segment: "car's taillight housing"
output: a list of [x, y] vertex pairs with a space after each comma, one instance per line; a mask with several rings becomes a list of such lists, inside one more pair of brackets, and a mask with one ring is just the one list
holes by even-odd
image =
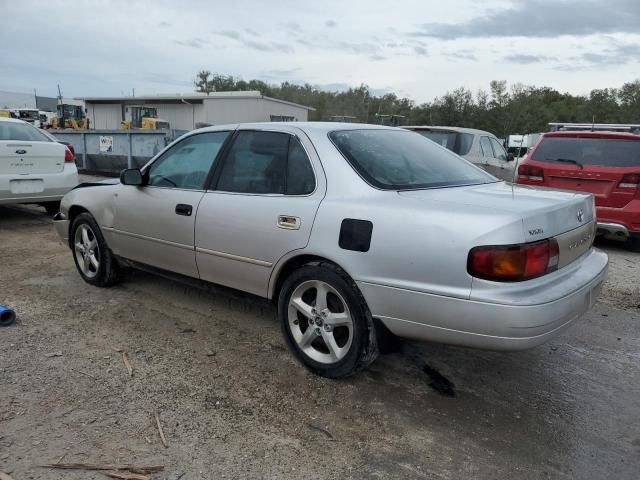
[[518, 168], [518, 177], [531, 181], [544, 182], [544, 170], [540, 167], [527, 164], [521, 164]]
[[550, 239], [532, 243], [512, 245], [484, 246], [476, 247], [469, 252], [467, 264], [467, 271], [472, 277], [501, 282], [515, 282], [533, 279], [557, 270], [559, 259], [559, 248], [556, 239]]
[[624, 174], [621, 180], [618, 185], [618, 188], [627, 189], [640, 189], [640, 173], [628, 173]]
[[67, 162], [74, 162], [75, 158], [75, 156], [69, 148], [68, 146], [65, 146], [65, 156], [64, 161]]

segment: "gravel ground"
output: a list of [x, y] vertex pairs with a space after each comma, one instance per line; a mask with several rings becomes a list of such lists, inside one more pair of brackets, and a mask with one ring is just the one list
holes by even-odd
[[[255, 299], [200, 290], [138, 272], [121, 285], [107, 290], [86, 285], [76, 272], [69, 250], [57, 240], [49, 219], [37, 207], [0, 207], [0, 302], [12, 305], [20, 315], [17, 324], [0, 330], [0, 469], [16, 479], [106, 479], [101, 473], [48, 470], [37, 466], [48, 462], [121, 462], [165, 465], [157, 479], [280, 478], [330, 479], [587, 478], [637, 479], [640, 471], [640, 257], [611, 242], [601, 245], [611, 256], [610, 274], [599, 303], [577, 325], [547, 345], [520, 353], [497, 353], [431, 344], [405, 343], [401, 352], [383, 356], [368, 371], [346, 381], [331, 381], [312, 375], [299, 366], [286, 349], [271, 304]], [[152, 419], [157, 410], [169, 446], [164, 449]], [[126, 352], [134, 375], [126, 370], [121, 353]]]

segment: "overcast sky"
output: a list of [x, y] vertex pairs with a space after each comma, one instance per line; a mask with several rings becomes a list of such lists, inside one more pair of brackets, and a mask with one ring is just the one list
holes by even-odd
[[58, 82], [65, 96], [116, 95], [132, 93], [171, 93], [192, 91], [195, 74], [202, 69], [249, 79], [256, 78], [271, 82], [306, 82], [331, 90], [367, 83], [375, 91], [392, 91], [422, 103], [459, 86], [486, 89], [493, 78], [546, 86], [582, 95], [594, 88], [615, 87], [640, 77], [640, 0], [487, 0], [482, 2], [470, 0], [326, 0], [311, 2], [296, 0], [210, 0], [72, 1], [0, 0], [0, 43], [1, 49], [0, 90], [31, 91], [36, 88], [39, 94], [55, 96]]

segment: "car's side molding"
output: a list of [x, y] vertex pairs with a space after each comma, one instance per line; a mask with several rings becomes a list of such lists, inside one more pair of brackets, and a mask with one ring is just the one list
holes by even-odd
[[211, 250], [200, 247], [196, 247], [195, 250], [196, 252], [210, 255], [242, 262], [260, 266], [268, 268], [272, 267], [273, 263], [271, 262], [236, 255], [218, 251]]
[[112, 227], [104, 227], [103, 225], [102, 230], [112, 233], [123, 235], [131, 237], [145, 240], [184, 249], [189, 250], [193, 250], [193, 246], [187, 245], [153, 237], [137, 234], [116, 229]]

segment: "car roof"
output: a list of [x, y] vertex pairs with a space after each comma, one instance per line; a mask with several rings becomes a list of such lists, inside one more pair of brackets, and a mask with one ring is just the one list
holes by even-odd
[[546, 138], [551, 137], [562, 137], [585, 138], [600, 138], [623, 139], [640, 141], [640, 135], [634, 133], [624, 132], [583, 130], [581, 131], [565, 131], [545, 132], [542, 136]]
[[28, 123], [23, 121], [23, 120], [7, 117], [0, 117], [0, 121], [3, 122], [23, 123]]
[[489, 132], [477, 129], [463, 127], [451, 126], [441, 126], [419, 125], [415, 126], [403, 126], [402, 128], [413, 130], [417, 130], [426, 129], [431, 130], [452, 131], [456, 132], [473, 134], [478, 135], [487, 135], [495, 138], [495, 135]]
[[254, 123], [245, 123], [225, 125], [217, 125], [198, 129], [199, 132], [210, 131], [214, 131], [226, 128], [226, 127], [235, 129], [239, 127], [243, 128], [252, 127], [259, 129], [273, 129], [280, 125], [290, 127], [294, 127], [304, 131], [325, 133], [338, 130], [360, 130], [364, 129], [371, 130], [393, 130], [404, 131], [401, 128], [361, 123], [333, 122], [258, 122]]

